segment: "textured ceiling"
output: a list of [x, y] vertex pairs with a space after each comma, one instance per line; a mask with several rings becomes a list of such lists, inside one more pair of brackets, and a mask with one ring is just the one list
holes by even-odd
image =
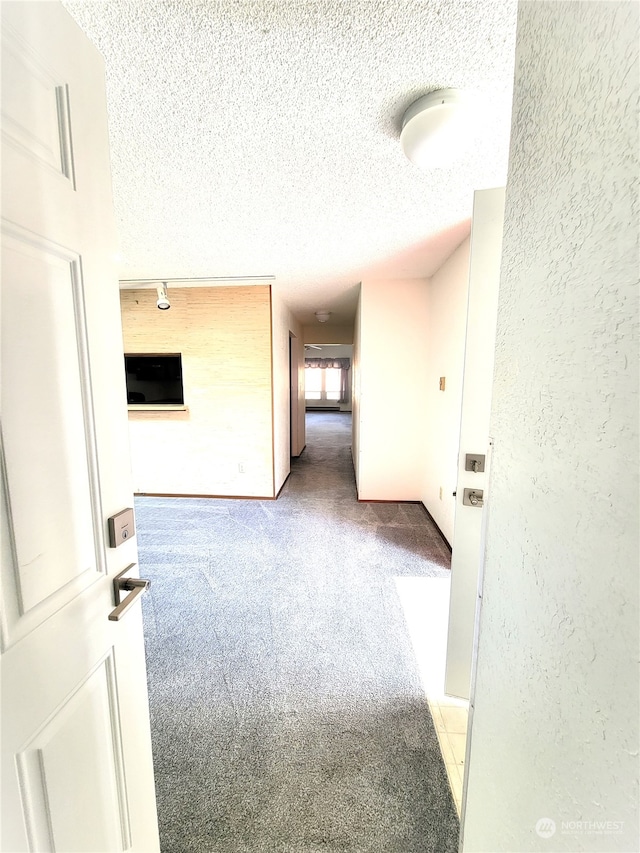
[[[352, 318], [357, 284], [364, 276], [430, 276], [468, 233], [473, 190], [505, 183], [514, 57], [516, 0], [199, 0], [148, 2], [67, 0], [64, 4], [105, 56], [115, 204], [121, 243], [121, 278], [274, 275], [276, 287], [303, 322], [310, 322], [316, 309], [328, 308], [336, 321]], [[471, 152], [453, 169], [422, 173], [404, 158], [398, 140], [403, 111], [421, 94], [447, 86], [474, 91], [484, 109]]]

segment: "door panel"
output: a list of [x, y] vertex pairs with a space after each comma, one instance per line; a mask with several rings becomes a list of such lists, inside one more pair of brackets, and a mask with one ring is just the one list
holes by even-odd
[[[17, 757], [24, 811], [27, 816], [27, 830], [32, 848], [37, 850], [86, 851], [122, 851], [130, 846], [130, 831], [123, 763], [121, 729], [114, 677], [114, 664], [112, 656], [103, 661], [54, 713], [37, 734]], [[92, 753], [95, 759], [88, 771], [78, 775], [77, 771], [87, 753]]]
[[[70, 260], [49, 245], [31, 243], [3, 234], [2, 250], [3, 282], [2, 366], [3, 372], [3, 432], [8, 491], [11, 497], [11, 522], [16, 560], [17, 599], [22, 614], [85, 574], [82, 585], [93, 581], [98, 565], [105, 571], [97, 488], [93, 471], [91, 399], [87, 381], [87, 366], [80, 362], [87, 350], [79, 259]], [[77, 590], [77, 583], [65, 593], [72, 596]]]
[[33, 50], [26, 39], [6, 20], [2, 33], [3, 72], [2, 95], [2, 131], [5, 141], [33, 157], [73, 182], [73, 164], [69, 123], [68, 90], [66, 85], [58, 85], [51, 69], [46, 66], [44, 59]]
[[[446, 694], [470, 699], [470, 691], [479, 575], [483, 558], [483, 528], [487, 510], [490, 416], [499, 283], [505, 198], [504, 187], [477, 191], [474, 196], [471, 242], [468, 303], [455, 523], [452, 547], [451, 587], [445, 681]], [[483, 472], [466, 470], [465, 454], [483, 454], [487, 464]], [[463, 504], [464, 488], [483, 491], [484, 507]]]
[[107, 548], [107, 517], [132, 504], [127, 418], [118, 286], [112, 259], [115, 243], [102, 58], [58, 2], [1, 3], [3, 49], [1, 384], [2, 424], [0, 498], [2, 530], [2, 735], [2, 851], [158, 851], [158, 846], [141, 615], [137, 603], [119, 623], [107, 620], [114, 606], [113, 577], [138, 559], [135, 536], [118, 548]]

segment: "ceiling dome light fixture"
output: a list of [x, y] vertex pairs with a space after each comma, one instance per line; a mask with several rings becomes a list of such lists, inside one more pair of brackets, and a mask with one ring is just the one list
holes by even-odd
[[400, 141], [404, 153], [411, 162], [423, 169], [442, 168], [452, 165], [468, 146], [471, 129], [469, 100], [463, 91], [455, 89], [442, 89], [430, 93], [416, 100], [406, 111], [403, 119]]
[[320, 323], [324, 323], [328, 321], [331, 315], [331, 312], [324, 310], [316, 311], [315, 314], [316, 318]]

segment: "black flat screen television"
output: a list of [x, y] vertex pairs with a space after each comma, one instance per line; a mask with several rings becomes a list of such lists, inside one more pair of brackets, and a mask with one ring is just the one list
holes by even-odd
[[138, 405], [184, 405], [184, 396], [182, 380], [181, 354], [125, 354], [125, 367], [127, 394], [128, 403]]

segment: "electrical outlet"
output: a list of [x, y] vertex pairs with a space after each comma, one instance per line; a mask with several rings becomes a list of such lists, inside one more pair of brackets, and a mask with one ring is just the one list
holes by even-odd
[[442, 502], [443, 496], [443, 489], [442, 485], [439, 489], [439, 498]]
[[238, 465], [238, 470], [241, 474], [245, 473], [245, 465], [243, 462], [239, 462]]

